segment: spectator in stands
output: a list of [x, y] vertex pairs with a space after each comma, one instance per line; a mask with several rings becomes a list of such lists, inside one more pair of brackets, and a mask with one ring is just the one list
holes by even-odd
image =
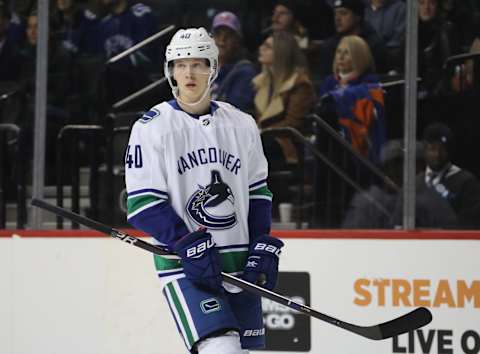
[[20, 73], [20, 63], [17, 43], [9, 35], [9, 30], [11, 18], [11, 15], [5, 3], [0, 2], [0, 81], [14, 81], [18, 80]]
[[14, 6], [8, 6], [8, 1], [0, 0], [0, 7], [3, 5], [9, 14], [9, 23], [8, 27], [7, 34], [10, 40], [18, 46], [22, 45], [25, 39], [25, 24], [20, 15], [14, 10]]
[[406, 6], [404, 1], [400, 0], [369, 0], [369, 4], [365, 8], [365, 21], [371, 25], [383, 40], [387, 50], [388, 56], [388, 68], [394, 68], [399, 72], [403, 71], [403, 48], [405, 40], [406, 18]]
[[[71, 57], [53, 38], [49, 38], [48, 61], [47, 112], [47, 136], [46, 140], [47, 146], [46, 150], [47, 166], [46, 182], [51, 184], [55, 182], [55, 145], [57, 134], [61, 127], [68, 123], [69, 118], [69, 114], [66, 108], [71, 85], [70, 74], [71, 65], [70, 61]], [[38, 19], [37, 12], [33, 12], [27, 17], [26, 42], [20, 51], [21, 59], [21, 78], [26, 94], [26, 98], [22, 113], [17, 123], [22, 128], [23, 154], [28, 160], [32, 155], [32, 144], [34, 108], [36, 60], [38, 33], [37, 31]]]
[[444, 0], [439, 3], [441, 9], [441, 13], [444, 20], [453, 24], [458, 32], [458, 38], [460, 42], [458, 45], [461, 49], [460, 52], [468, 52], [470, 45], [474, 38], [475, 28], [475, 16], [480, 15], [480, 3], [476, 0]]
[[[54, 107], [60, 108], [65, 107], [66, 97], [70, 90], [71, 83], [69, 77], [69, 69], [71, 68], [70, 57], [64, 49], [53, 38], [49, 38], [48, 59], [48, 103]], [[35, 91], [34, 84], [35, 80], [36, 60], [38, 35], [37, 31], [38, 21], [38, 17], [35, 11], [29, 15], [27, 19], [26, 38], [26, 42], [20, 51], [21, 59], [21, 64], [22, 80], [27, 87], [27, 91], [33, 96]]]
[[[96, 49], [108, 59], [121, 53], [154, 34], [157, 29], [157, 23], [150, 7], [140, 3], [131, 4], [128, 0], [100, 0], [108, 14], [100, 22], [98, 27]], [[119, 61], [108, 65], [106, 73], [106, 102], [111, 104], [129, 95], [150, 83], [149, 76], [154, 70], [158, 70], [159, 62], [159, 49], [156, 44], [150, 44]]]
[[[445, 124], [436, 122], [430, 125], [424, 130], [424, 152], [426, 167], [417, 177], [416, 184], [416, 227], [432, 228], [465, 229], [478, 229], [480, 225], [480, 182], [476, 176], [452, 163], [451, 158], [454, 146], [454, 140], [452, 132]], [[401, 224], [403, 207], [401, 198], [399, 198], [394, 216], [394, 225]]]
[[[283, 31], [273, 32], [262, 44], [259, 49], [258, 60], [262, 67], [262, 72], [254, 78], [253, 82], [256, 93], [254, 101], [256, 114], [255, 118], [260, 129], [290, 127], [303, 131], [304, 127], [304, 118], [311, 109], [314, 101], [314, 92], [313, 85], [309, 77], [305, 58], [295, 38], [291, 33]], [[289, 137], [284, 137], [262, 134], [262, 141], [265, 154], [269, 163], [269, 184], [276, 196], [273, 209], [274, 217], [276, 217], [279, 203], [291, 200], [289, 190], [285, 186], [296, 181], [294, 172], [298, 166], [299, 158], [296, 145]], [[287, 177], [281, 174], [288, 170]]]
[[305, 50], [309, 45], [309, 38], [307, 29], [302, 23], [299, 18], [299, 11], [300, 11], [298, 3], [294, 0], [278, 0], [274, 8], [271, 19], [273, 32], [286, 31], [294, 35], [300, 48]]
[[[255, 77], [253, 81], [256, 93], [255, 98], [256, 119], [260, 128], [291, 127], [302, 130], [304, 126], [304, 118], [313, 106], [314, 94], [313, 86], [306, 69], [306, 60], [293, 35], [284, 31], [274, 32], [274, 33], [264, 41], [259, 50], [258, 60], [262, 67], [262, 72]], [[272, 168], [281, 169], [287, 164], [294, 164], [298, 162], [298, 157], [295, 146], [288, 138], [280, 138], [269, 141], [263, 141], [266, 155]]]
[[[155, 33], [157, 29], [156, 20], [150, 7], [141, 3], [130, 4], [129, 0], [100, 0], [107, 14], [101, 21], [98, 30], [98, 38], [99, 42], [97, 46], [108, 59], [128, 49], [134, 45], [149, 37]], [[151, 50], [152, 48], [147, 46], [141, 50], [129, 56], [129, 61], [135, 65], [145, 61], [149, 62], [153, 61]]]
[[98, 16], [90, 9], [82, 6], [73, 0], [56, 0], [55, 4], [55, 8], [51, 16], [51, 30], [57, 41], [68, 50], [75, 54], [89, 54], [94, 53], [95, 49], [93, 44], [95, 40], [95, 27], [98, 23]]
[[[451, 130], [445, 125], [441, 123], [434, 123], [426, 128], [424, 133], [426, 169], [419, 177], [417, 183], [417, 193], [421, 194], [425, 191], [432, 191], [451, 207], [454, 213], [457, 223], [455, 227], [465, 229], [476, 229], [480, 227], [480, 182], [478, 178], [468, 171], [460, 168], [452, 163], [451, 159], [454, 142]], [[436, 204], [426, 204], [424, 207], [426, 213], [436, 213]], [[437, 225], [424, 225], [425, 226], [434, 227]]]
[[324, 1], [318, 0], [308, 2], [299, 0], [277, 0], [271, 15], [272, 31], [286, 31], [292, 33], [295, 37], [299, 46], [303, 51], [308, 61], [308, 66], [311, 72], [315, 72], [315, 69], [322, 61], [321, 57], [323, 54], [321, 50], [321, 44], [324, 39], [329, 37], [335, 33], [333, 22], [333, 12], [331, 7], [327, 5]]
[[388, 71], [387, 63], [387, 54], [385, 46], [382, 39], [372, 27], [368, 23], [364, 21], [364, 14], [365, 6], [363, 0], [336, 0], [334, 3], [334, 10], [336, 34], [326, 40], [322, 46], [322, 61], [319, 68], [318, 76], [323, 78], [332, 73], [332, 63], [334, 59], [336, 50], [340, 41], [344, 36], [351, 35], [357, 35], [363, 38], [369, 46], [375, 60], [376, 67], [379, 73], [383, 73]]
[[353, 148], [363, 155], [369, 158], [374, 162], [378, 162], [381, 148], [386, 138], [384, 110], [384, 102], [383, 91], [380, 85], [378, 77], [375, 73], [375, 64], [368, 44], [360, 36], [345, 36], [341, 40], [337, 48], [332, 67], [333, 73], [325, 79], [319, 91], [322, 107], [320, 107], [323, 116], [334, 116], [333, 125], [338, 125], [341, 134], [351, 143]]
[[253, 113], [253, 102], [254, 94], [252, 80], [256, 73], [253, 64], [246, 57], [246, 51], [242, 44], [243, 37], [240, 23], [236, 15], [230, 12], [221, 12], [214, 17], [211, 30], [216, 44], [219, 50], [219, 71], [218, 76], [212, 87], [212, 97], [218, 100], [227, 102], [232, 104], [243, 111]]
[[450, 56], [458, 53], [458, 38], [455, 37], [453, 24], [445, 21], [442, 18], [437, 0], [419, 0], [419, 5], [418, 14], [419, 18], [418, 37], [418, 74], [422, 79], [419, 85], [420, 97], [431, 96], [436, 96], [440, 94], [443, 88], [442, 75], [443, 65], [446, 59]]

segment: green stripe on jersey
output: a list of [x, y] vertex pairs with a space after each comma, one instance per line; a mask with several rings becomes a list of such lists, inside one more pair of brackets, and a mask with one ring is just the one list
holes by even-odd
[[178, 268], [182, 268], [182, 266], [180, 262], [180, 260], [172, 259], [168, 259], [164, 257], [158, 255], [154, 255], [154, 261], [156, 270], [159, 271], [169, 270]]
[[160, 197], [149, 195], [143, 195], [141, 196], [133, 197], [128, 199], [127, 202], [127, 206], [128, 214], [132, 214], [132, 213], [148, 204], [152, 203], [161, 199]]
[[[227, 251], [223, 251], [220, 255], [221, 260], [222, 264], [222, 269], [224, 272], [231, 273], [242, 271], [246, 263], [246, 260], [248, 256], [248, 250], [236, 251], [229, 250]], [[168, 259], [158, 255], [154, 255], [154, 259], [155, 267], [157, 271], [162, 271], [182, 268], [181, 264], [179, 260]]]
[[250, 197], [255, 196], [262, 196], [272, 198], [273, 196], [272, 192], [269, 190], [267, 186], [264, 186], [257, 189], [253, 190], [249, 192]]
[[183, 308], [176, 292], [172, 283], [169, 283], [165, 286], [167, 287], [170, 294], [174, 303], [173, 305], [174, 305], [177, 311], [180, 318], [181, 324], [183, 327], [185, 331], [186, 336], [187, 336], [186, 340], [188, 341], [189, 345], [189, 347], [192, 347], [194, 343], [194, 339], [186, 316]]

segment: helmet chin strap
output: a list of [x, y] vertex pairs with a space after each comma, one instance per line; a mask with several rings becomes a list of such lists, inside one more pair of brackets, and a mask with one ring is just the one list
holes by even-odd
[[190, 103], [186, 102], [179, 97], [178, 92], [179, 91], [178, 87], [174, 89], [172, 89], [172, 93], [175, 99], [185, 105], [191, 106], [195, 106], [201, 103], [205, 98], [210, 91], [210, 85], [208, 85], [208, 86], [205, 90], [200, 99], [193, 103]]

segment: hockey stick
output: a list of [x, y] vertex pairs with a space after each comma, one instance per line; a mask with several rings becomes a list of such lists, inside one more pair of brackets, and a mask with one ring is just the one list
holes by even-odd
[[[245, 281], [229, 274], [222, 272], [223, 281], [260, 296], [266, 298], [302, 313], [326, 322], [369, 339], [376, 340], [380, 340], [390, 338], [411, 331], [415, 330], [426, 325], [432, 321], [432, 315], [428, 309], [421, 307], [393, 320], [372, 326], [360, 326], [345, 322], [317, 311], [305, 305], [293, 301], [281, 295]], [[172, 256], [173, 254], [158, 246], [151, 244], [140, 239], [83, 216], [51, 204], [39, 199], [33, 198], [31, 204], [73, 221], [137, 247], [141, 248], [157, 255], [166, 256]]]

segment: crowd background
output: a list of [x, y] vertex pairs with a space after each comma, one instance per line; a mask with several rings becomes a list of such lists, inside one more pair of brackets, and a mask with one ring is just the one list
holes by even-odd
[[[145, 110], [163, 100], [171, 99], [170, 89], [164, 81], [134, 99], [123, 101], [126, 97], [162, 79], [164, 51], [173, 31], [119, 61], [108, 63], [111, 58], [170, 25], [181, 28], [202, 26], [211, 32], [219, 48], [220, 73], [213, 87], [213, 98], [229, 102], [256, 118], [270, 167], [270, 182], [274, 195], [274, 220], [278, 219], [278, 203], [293, 202], [295, 226], [362, 228], [393, 228], [401, 226], [403, 159], [405, 33], [406, 3], [402, 0], [149, 0], [143, 1], [111, 0], [55, 0], [50, 3], [47, 106], [46, 184], [73, 183], [65, 163], [58, 159], [58, 136], [66, 125], [96, 125], [110, 133], [102, 139], [78, 139], [73, 153], [81, 165], [96, 170], [89, 183], [93, 208], [85, 211], [98, 218], [121, 193], [121, 182], [124, 138], [113, 141], [112, 132], [123, 131]], [[474, 0], [418, 0], [418, 71], [417, 226], [428, 228], [480, 228], [480, 167], [476, 153], [480, 147], [478, 110], [480, 57], [456, 60], [457, 55], [480, 52], [480, 4]], [[10, 201], [16, 198], [20, 157], [26, 165], [22, 171], [30, 171], [32, 158], [37, 34], [37, 3], [31, 0], [0, 0], [0, 123], [18, 126], [20, 134], [14, 137], [2, 132], [2, 174], [0, 199]], [[24, 172], [27, 186], [32, 177]], [[99, 160], [92, 165], [92, 154]], [[115, 190], [105, 193], [114, 184]]]

